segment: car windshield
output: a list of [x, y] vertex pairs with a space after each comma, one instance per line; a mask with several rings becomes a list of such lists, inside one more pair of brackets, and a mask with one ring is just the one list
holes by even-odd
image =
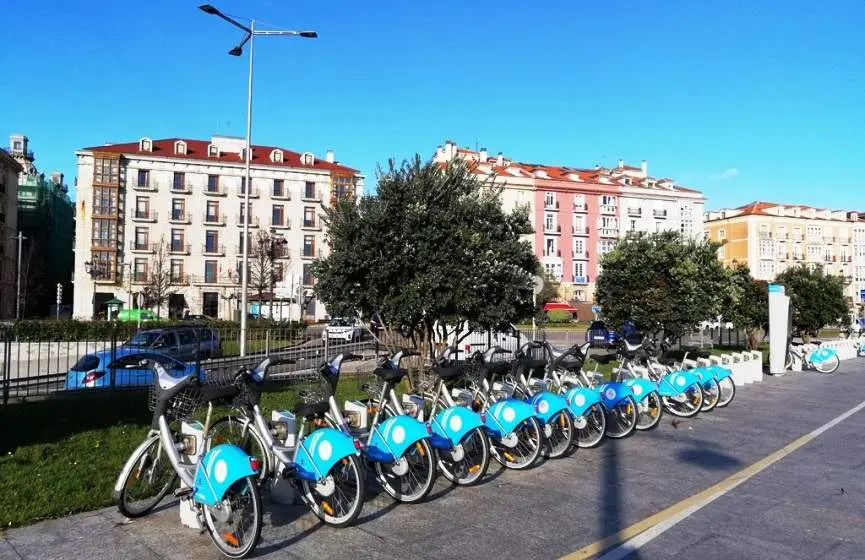
[[148, 347], [152, 345], [158, 337], [160, 333], [154, 332], [141, 332], [134, 334], [126, 344], [128, 346], [139, 346]]
[[594, 322], [590, 325], [589, 330], [592, 330], [605, 329], [605, 325], [603, 322], [597, 321], [595, 322]]
[[350, 320], [345, 318], [335, 318], [330, 322], [330, 326], [342, 327], [351, 326], [352, 324]]
[[73, 371], [80, 371], [85, 372], [93, 370], [99, 367], [100, 361], [98, 357], [94, 355], [85, 355], [77, 361], [71, 369]]

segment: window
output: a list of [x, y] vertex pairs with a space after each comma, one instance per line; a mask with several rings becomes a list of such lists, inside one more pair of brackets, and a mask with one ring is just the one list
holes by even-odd
[[147, 249], [148, 245], [149, 237], [149, 229], [146, 227], [136, 227], [135, 230], [135, 248], [141, 250]]
[[574, 209], [580, 211], [586, 209], [586, 204], [585, 197], [582, 193], [574, 196]]
[[181, 199], [172, 199], [172, 213], [171, 215], [173, 220], [181, 220], [185, 218], [185, 200]]
[[618, 229], [617, 219], [613, 217], [600, 217], [600, 228], [605, 229]]
[[96, 158], [94, 164], [94, 174], [93, 183], [111, 184], [115, 185], [119, 183], [119, 159]]
[[22, 141], [17, 140], [13, 142], [13, 149], [15, 152], [19, 152], [23, 150], [23, 145]]
[[284, 205], [273, 205], [272, 210], [272, 225], [277, 226], [284, 226]]
[[193, 345], [197, 343], [197, 338], [194, 330], [188, 329], [190, 330], [181, 330], [177, 332], [178, 336], [180, 345], [185, 346]]
[[314, 236], [309, 235], [305, 235], [303, 239], [303, 257], [315, 257], [315, 240]]
[[150, 176], [150, 171], [145, 169], [139, 169], [138, 172], [137, 182], [137, 186], [141, 187], [145, 187], [149, 186]]
[[219, 157], [219, 147], [216, 145], [210, 144], [208, 147], [208, 156], [211, 157]]
[[680, 223], [680, 234], [687, 235], [691, 233], [693, 229], [693, 221], [689, 219], [684, 219], [684, 217]]
[[210, 222], [216, 222], [219, 218], [219, 201], [208, 201], [206, 205], [206, 220]]
[[717, 235], [718, 240], [722, 241], [726, 239], [726, 231], [725, 229], [722, 229], [718, 230]]
[[770, 279], [774, 278], [775, 270], [775, 262], [772, 260], [761, 260], [759, 264], [759, 274], [761, 278], [766, 279]]
[[634, 232], [638, 231], [637, 230], [637, 220], [633, 219], [632, 219], [630, 220], [629, 221], [629, 231]]
[[251, 202], [249, 205], [245, 205], [241, 204], [239, 217], [240, 219], [240, 224], [243, 224], [248, 214], [252, 218], [253, 210]]
[[116, 247], [116, 222], [113, 220], [95, 219], [91, 222], [93, 227], [92, 234], [92, 246], [99, 248], [112, 248]]
[[545, 213], [544, 231], [555, 231], [555, 214], [551, 213]]
[[824, 249], [824, 260], [827, 262], [832, 262], [834, 257], [832, 248], [830, 246], [826, 246]]
[[202, 292], [202, 313], [209, 317], [218, 317], [219, 296], [218, 292]]
[[177, 141], [176, 143], [175, 141], [175, 153], [179, 155], [185, 155], [187, 152], [186, 147], [187, 149], [187, 146], [185, 142], [181, 141]]
[[574, 263], [574, 282], [580, 283], [585, 281], [585, 263], [579, 261]]
[[284, 179], [273, 179], [272, 197], [284, 197]]
[[171, 251], [180, 252], [184, 250], [184, 231], [179, 229], [171, 229]]
[[801, 241], [802, 239], [802, 228], [800, 227], [793, 227], [792, 236], [793, 240], [796, 241]]
[[239, 234], [238, 241], [238, 248], [237, 252], [238, 254], [242, 254], [243, 253], [244, 241], [244, 234], [242, 230]]
[[802, 245], [800, 244], [794, 244], [792, 248], [792, 254], [794, 259], [801, 260], [803, 259], [803, 252]]
[[273, 263], [273, 273], [275, 282], [282, 282], [284, 279], [284, 266], [282, 262]]
[[823, 234], [821, 226], [807, 226], [807, 235], [808, 241], [822, 241], [822, 236]]
[[220, 177], [217, 175], [208, 175], [207, 182], [207, 192], [212, 193], [219, 193]]
[[617, 200], [615, 196], [609, 195], [602, 195], [601, 198], [601, 205], [606, 206], [616, 206], [617, 202]]
[[118, 189], [107, 187], [94, 187], [93, 192], [93, 213], [97, 216], [116, 216], [118, 211]]
[[545, 206], [548, 208], [553, 208], [556, 206], [555, 193], [551, 192], [546, 192], [545, 197]]
[[278, 150], [273, 150], [271, 153], [271, 160], [274, 162], [282, 162], [283, 160], [283, 153], [282, 151], [277, 149]]
[[214, 253], [218, 252], [219, 240], [219, 235], [217, 231], [207, 230], [205, 237], [205, 251], [208, 253]]
[[315, 227], [315, 208], [311, 207], [304, 207], [304, 227]]
[[315, 187], [315, 183], [311, 181], [305, 182], [305, 188], [304, 193], [306, 199], [316, 199]]
[[587, 233], [585, 225], [584, 217], [580, 215], [574, 217], [574, 234], [583, 234]]
[[173, 188], [176, 190], [181, 190], [185, 188], [185, 173], [181, 172], [174, 172], [173, 177]]
[[133, 278], [135, 282], [147, 282], [148, 263], [146, 259], [139, 259], [134, 260], [134, 278]]
[[545, 273], [560, 281], [562, 277], [562, 265], [559, 263], [544, 263]]
[[783, 259], [788, 258], [787, 251], [787, 247], [786, 240], [780, 240], [776, 242], [775, 253], [778, 258]]
[[241, 181], [240, 192], [241, 194], [245, 194], [246, 190], [246, 177], [241, 177]]
[[150, 200], [149, 197], [136, 197], [135, 217], [141, 219], [147, 219], [150, 217], [149, 204]]
[[217, 265], [217, 261], [213, 260], [205, 261], [204, 283], [216, 283], [217, 279], [218, 270]]
[[302, 271], [302, 282], [304, 286], [312, 286], [314, 283], [314, 278], [312, 272], [312, 263], [304, 263]]
[[718, 259], [721, 260], [725, 259], [726, 254], [725, 247], [725, 246], [721, 245], [723, 246], [719, 247], [717, 251]]
[[774, 259], [775, 255], [774, 250], [775, 247], [773, 241], [768, 239], [764, 239], [759, 241], [759, 253], [761, 259]]
[[848, 249], [845, 245], [840, 248], [840, 258], [841, 262], [847, 262], [848, 260]]
[[615, 247], [616, 241], [617, 240], [608, 239], [599, 241], [598, 247], [599, 257], [601, 257], [612, 251]]
[[545, 244], [544, 255], [545, 257], [552, 256], [557, 256], [555, 238], [545, 238]]
[[178, 283], [182, 282], [184, 278], [184, 264], [182, 260], [172, 259], [170, 265], [170, 278], [171, 282]]
[[821, 260], [822, 254], [822, 246], [818, 245], [808, 245], [808, 260], [815, 262]]
[[580, 238], [574, 240], [574, 258], [585, 258], [585, 246], [584, 239]]

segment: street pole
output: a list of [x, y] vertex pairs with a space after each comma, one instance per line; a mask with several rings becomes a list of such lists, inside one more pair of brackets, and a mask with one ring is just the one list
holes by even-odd
[[60, 320], [60, 308], [62, 300], [62, 283], [57, 283], [56, 300], [56, 320]]
[[17, 265], [16, 310], [16, 320], [20, 320], [21, 316], [21, 278], [22, 272], [21, 268], [22, 264], [22, 250], [23, 240], [27, 238], [23, 236], [21, 230], [16, 237], [18, 241], [17, 248]]
[[242, 259], [241, 298], [240, 339], [239, 352], [240, 356], [244, 357], [246, 353], [247, 325], [248, 289], [249, 239], [249, 205], [251, 185], [251, 141], [252, 107], [254, 48], [254, 35], [255, 23], [253, 19], [250, 23], [249, 56], [248, 90], [247, 109], [246, 154], [245, 186], [244, 199], [244, 209], [242, 215], [244, 216], [243, 233], [244, 242]]

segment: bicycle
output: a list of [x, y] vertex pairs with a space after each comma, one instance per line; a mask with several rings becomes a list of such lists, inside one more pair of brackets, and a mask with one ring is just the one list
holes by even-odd
[[689, 418], [696, 416], [703, 409], [704, 397], [704, 392], [701, 379], [694, 372], [682, 369], [682, 365], [670, 362], [664, 364], [660, 358], [669, 346], [668, 340], [663, 343], [661, 353], [659, 353], [653, 341], [648, 341], [644, 346], [646, 351], [645, 358], [649, 378], [658, 383], [658, 392], [662, 399], [665, 411], [678, 417]]
[[809, 352], [804, 351], [805, 343], [796, 343], [789, 340], [785, 363], [785, 369], [792, 369], [794, 361], [794, 359], [798, 359], [804, 366], [811, 367], [820, 373], [829, 374], [834, 373], [840, 366], [840, 359], [835, 349], [821, 347], [821, 341], [813, 342], [818, 348]]
[[[360, 442], [334, 429], [315, 426], [324, 419], [324, 412], [328, 410], [330, 396], [310, 391], [299, 391], [301, 402], [294, 407], [293, 413], [283, 410], [273, 410], [271, 422], [267, 421], [260, 408], [261, 384], [265, 382], [269, 368], [279, 365], [295, 363], [295, 360], [266, 357], [255, 368], [242, 367], [234, 378], [234, 383], [241, 391], [232, 404], [239, 416], [227, 416], [214, 423], [211, 432], [215, 441], [228, 441], [237, 444], [249, 453], [261, 458], [260, 484], [269, 480], [273, 486], [284, 480], [290, 480], [303, 501], [319, 519], [334, 527], [344, 527], [356, 520], [362, 510], [364, 495], [364, 478], [360, 458]], [[295, 432], [294, 427], [296, 415], [301, 418], [299, 429]], [[315, 427], [307, 435], [307, 426]]]
[[[153, 420], [148, 435], [127, 460], [115, 483], [114, 495], [121, 513], [130, 518], [140, 517], [152, 511], [180, 479], [182, 485], [173, 495], [181, 500], [181, 519], [187, 511], [193, 516], [187, 523], [205, 529], [220, 552], [230, 558], [244, 558], [254, 550], [259, 540], [262, 526], [262, 502], [256, 481], [260, 466], [257, 458], [249, 456], [237, 446], [226, 444], [211, 447], [208, 442], [214, 402], [221, 403], [235, 398], [239, 389], [233, 386], [203, 385], [194, 374], [173, 378], [158, 361], [144, 361], [131, 367], [150, 367], [153, 372], [150, 399]], [[194, 421], [188, 422], [202, 401], [208, 403], [204, 425]], [[138, 482], [143, 482], [144, 498], [137, 499]], [[180, 432], [170, 429], [170, 422], [181, 421]]]
[[638, 358], [642, 349], [642, 344], [632, 345], [626, 338], [620, 343], [619, 352], [621, 362], [616, 375], [616, 380], [630, 387], [637, 403], [637, 412], [638, 416], [636, 430], [646, 431], [654, 429], [659, 425], [663, 415], [663, 402], [659, 392], [659, 382], [651, 378], [647, 369], [640, 368], [634, 363]]

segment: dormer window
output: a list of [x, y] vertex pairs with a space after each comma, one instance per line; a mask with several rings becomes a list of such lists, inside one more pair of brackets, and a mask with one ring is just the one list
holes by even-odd
[[139, 144], [139, 151], [148, 152], [152, 152], [152, 140], [146, 137], [140, 139]]
[[280, 149], [276, 149], [271, 152], [271, 156], [270, 158], [272, 162], [279, 163], [283, 162], [283, 153]]
[[311, 166], [314, 165], [315, 160], [314, 155], [310, 152], [306, 152], [302, 154], [301, 158], [301, 162], [303, 165], [307, 165]]
[[176, 155], [187, 155], [187, 144], [183, 141], [176, 141], [174, 145], [174, 151]]
[[214, 144], [209, 144], [208, 147], [208, 157], [216, 157], [216, 158], [220, 157], [220, 150], [218, 146]]

